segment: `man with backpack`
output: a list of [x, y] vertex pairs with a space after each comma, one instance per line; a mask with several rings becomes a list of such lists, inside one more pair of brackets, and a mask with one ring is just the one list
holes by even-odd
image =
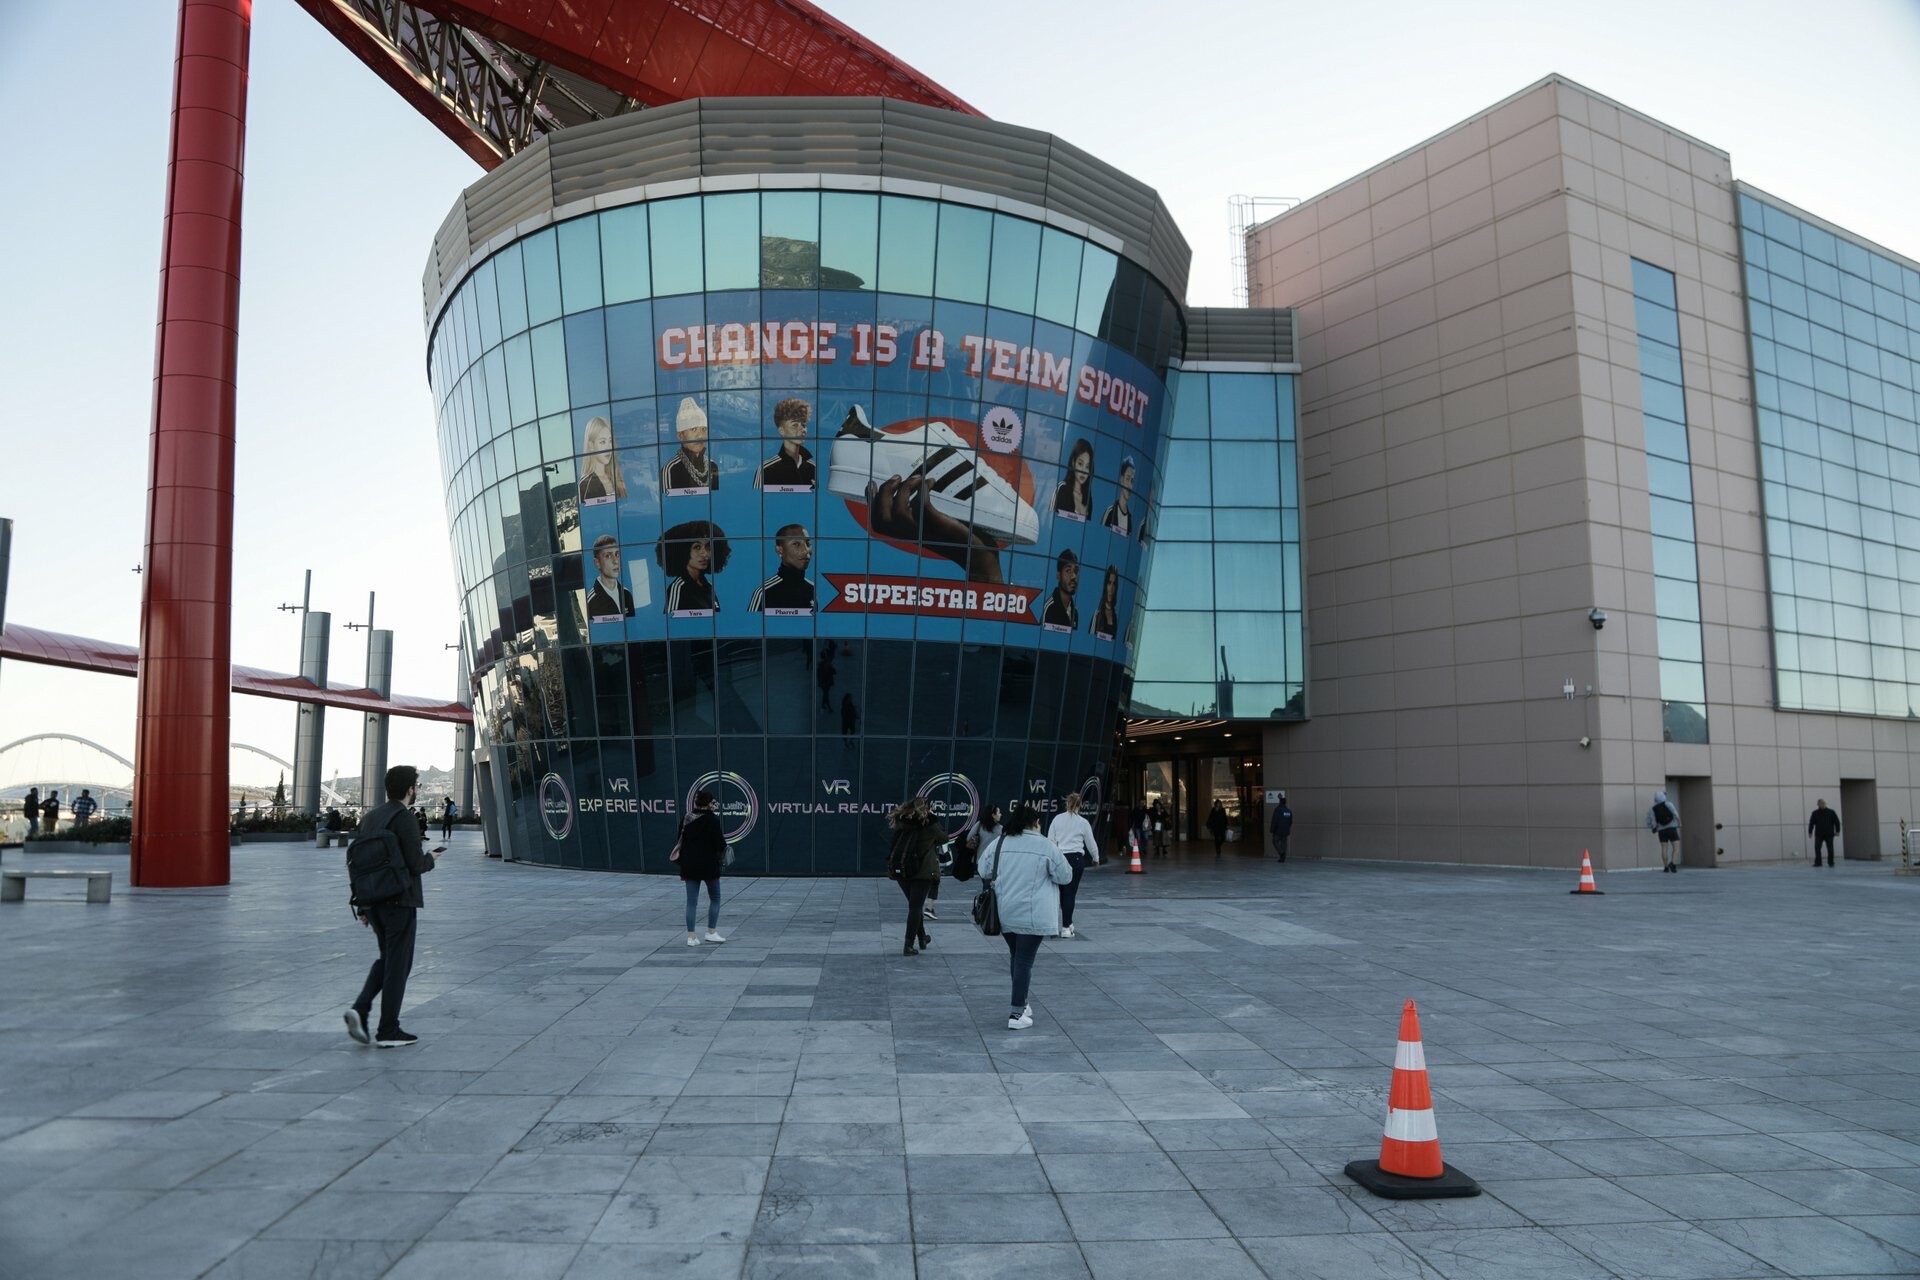
[[[414, 1044], [418, 1038], [401, 1029], [399, 1016], [413, 960], [418, 909], [424, 905], [419, 877], [434, 868], [438, 850], [424, 851], [421, 826], [413, 808], [417, 797], [418, 770], [403, 764], [388, 770], [385, 779], [386, 803], [366, 811], [347, 850], [354, 913], [377, 935], [379, 953], [361, 990], [344, 1016], [348, 1033], [356, 1042], [386, 1048]], [[368, 1017], [377, 994], [382, 1006], [376, 1031], [369, 1033]]]
[[1655, 791], [1646, 821], [1647, 828], [1656, 834], [1663, 863], [1663, 872], [1677, 872], [1679, 868], [1679, 814], [1664, 790]]

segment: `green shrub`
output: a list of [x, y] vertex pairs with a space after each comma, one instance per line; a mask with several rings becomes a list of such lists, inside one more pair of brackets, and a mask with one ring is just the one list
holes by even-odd
[[29, 838], [34, 841], [68, 841], [92, 844], [127, 843], [131, 840], [132, 823], [129, 817], [94, 819], [83, 825], [72, 825], [52, 834], [42, 830], [34, 832]]

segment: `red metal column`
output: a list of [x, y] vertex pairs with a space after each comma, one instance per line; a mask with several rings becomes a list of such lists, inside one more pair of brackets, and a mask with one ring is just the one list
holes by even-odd
[[251, 0], [181, 0], [158, 318], [140, 650], [131, 876], [134, 885], [175, 887], [227, 884], [230, 872], [227, 828], [235, 395], [244, 135]]

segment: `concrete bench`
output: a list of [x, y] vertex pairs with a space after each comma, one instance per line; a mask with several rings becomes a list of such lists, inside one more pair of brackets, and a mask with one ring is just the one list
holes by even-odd
[[109, 870], [77, 870], [39, 869], [33, 870], [8, 868], [0, 871], [0, 902], [24, 900], [26, 880], [30, 878], [63, 879], [85, 879], [88, 903], [108, 903], [110, 899], [113, 873]]
[[349, 831], [333, 832], [322, 830], [315, 833], [316, 848], [324, 849], [337, 845], [344, 848], [350, 843], [353, 832]]

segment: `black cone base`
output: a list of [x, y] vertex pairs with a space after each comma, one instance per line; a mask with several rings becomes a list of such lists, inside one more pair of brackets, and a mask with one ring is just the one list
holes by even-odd
[[1575, 895], [1594, 896], [1604, 896], [1604, 891], [1594, 890], [1585, 890], [1580, 888], [1576, 888], [1569, 893]]
[[1437, 1178], [1412, 1178], [1383, 1171], [1377, 1160], [1351, 1162], [1345, 1166], [1345, 1175], [1380, 1197], [1396, 1200], [1469, 1197], [1481, 1194], [1481, 1188], [1473, 1179], [1451, 1166], [1443, 1164], [1443, 1173]]

